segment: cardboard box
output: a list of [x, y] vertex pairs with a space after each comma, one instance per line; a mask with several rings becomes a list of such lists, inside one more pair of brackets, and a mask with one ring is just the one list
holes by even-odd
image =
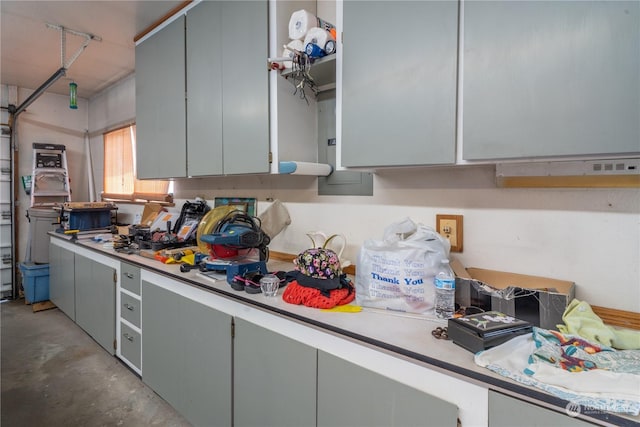
[[159, 213], [165, 209], [161, 204], [155, 203], [146, 203], [144, 207], [141, 219], [140, 225], [146, 226], [150, 226], [156, 218]]
[[451, 265], [456, 275], [456, 303], [464, 307], [477, 307], [486, 311], [498, 311], [529, 322], [537, 326], [547, 329], [557, 329], [557, 325], [563, 323], [562, 316], [568, 304], [575, 298], [575, 286], [574, 282], [477, 268], [465, 268], [458, 260], [453, 260]]

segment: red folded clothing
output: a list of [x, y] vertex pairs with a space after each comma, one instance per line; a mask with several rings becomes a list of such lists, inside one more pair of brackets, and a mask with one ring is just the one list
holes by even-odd
[[282, 296], [284, 301], [292, 304], [303, 305], [314, 308], [327, 309], [340, 305], [344, 305], [352, 302], [355, 298], [355, 293], [353, 289], [347, 288], [333, 289], [329, 291], [329, 297], [324, 296], [319, 289], [300, 286], [296, 280], [289, 282]]

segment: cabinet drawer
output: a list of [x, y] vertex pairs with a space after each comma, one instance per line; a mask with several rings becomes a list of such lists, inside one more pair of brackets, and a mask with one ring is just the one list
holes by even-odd
[[141, 368], [141, 335], [125, 324], [121, 322], [121, 334], [120, 339], [121, 351], [121, 355], [125, 358], [132, 364], [139, 369]]
[[11, 182], [9, 181], [0, 180], [0, 202], [8, 204], [10, 203], [10, 196]]
[[121, 317], [136, 326], [140, 328], [140, 301], [131, 296], [121, 292]]
[[12, 213], [11, 204], [9, 203], [0, 203], [0, 224], [9, 224], [10, 226], [12, 219]]
[[13, 262], [12, 261], [11, 247], [3, 247], [1, 248], [0, 249], [0, 268], [11, 268]]
[[121, 287], [134, 293], [137, 295], [140, 295], [140, 268], [126, 263], [121, 263]]
[[2, 268], [4, 269], [0, 269], [0, 292], [11, 291], [12, 287], [12, 269], [10, 268]]
[[10, 140], [8, 135], [2, 135], [0, 138], [0, 159], [9, 159], [11, 158], [10, 149]]

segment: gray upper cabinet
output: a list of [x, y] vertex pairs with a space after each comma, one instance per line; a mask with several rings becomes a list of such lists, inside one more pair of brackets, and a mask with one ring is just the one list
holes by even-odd
[[537, 1], [472, 1], [464, 3], [463, 141], [463, 159], [494, 159], [578, 155], [640, 153], [640, 4], [636, 1], [543, 2]]
[[268, 55], [268, 9], [266, 0], [246, 1], [203, 1], [136, 47], [136, 67], [137, 161], [139, 178], [156, 178], [258, 173], [266, 173], [270, 171], [269, 156], [270, 147], [269, 128], [269, 86], [266, 59]]
[[188, 171], [190, 176], [209, 175], [218, 175], [223, 173], [222, 106], [222, 23], [223, 19], [222, 15], [223, 3], [216, 1], [205, 1], [187, 13], [187, 96], [187, 132], [189, 140], [187, 157]]
[[185, 55], [184, 30], [185, 20], [184, 16], [177, 19], [164, 28], [136, 46], [136, 126], [137, 178], [153, 178], [186, 177], [186, 135], [185, 74], [184, 59]]
[[[442, 164], [455, 163], [457, 46], [458, 36], [458, 1], [344, 1], [343, 6], [343, 36], [342, 101], [342, 166], [352, 167]], [[381, 29], [383, 34], [373, 35], [373, 28]]]
[[269, 172], [269, 83], [266, 68], [266, 59], [268, 55], [268, 2], [264, 0], [253, 0], [249, 1], [230, 1], [222, 2], [223, 56], [222, 61], [223, 83], [223, 144], [224, 174], [264, 173]]

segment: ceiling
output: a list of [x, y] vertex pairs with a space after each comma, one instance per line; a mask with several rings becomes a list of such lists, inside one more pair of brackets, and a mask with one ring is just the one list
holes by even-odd
[[[66, 74], [50, 87], [47, 92], [61, 94], [69, 94], [69, 84], [72, 80], [77, 84], [78, 97], [89, 98], [133, 72], [135, 68], [135, 52], [134, 37], [146, 29], [184, 1], [28, 1], [22, 0], [14, 1], [0, 0], [1, 34], [0, 83], [24, 88], [37, 89], [62, 66], [61, 32], [47, 27], [47, 23], [98, 36], [102, 41], [92, 40], [86, 48], [68, 68]], [[69, 61], [82, 45], [85, 38], [67, 33], [65, 61]]]

